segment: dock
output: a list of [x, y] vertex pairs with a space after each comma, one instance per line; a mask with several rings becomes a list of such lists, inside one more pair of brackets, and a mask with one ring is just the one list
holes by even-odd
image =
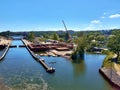
[[52, 73], [55, 72], [55, 68], [51, 67], [50, 67], [45, 63], [43, 59], [37, 57], [37, 55], [33, 53], [34, 52], [30, 50], [27, 45], [25, 41], [22, 39], [22, 41], [31, 55], [34, 59], [40, 63], [41, 63], [41, 65], [45, 68], [48, 73]]

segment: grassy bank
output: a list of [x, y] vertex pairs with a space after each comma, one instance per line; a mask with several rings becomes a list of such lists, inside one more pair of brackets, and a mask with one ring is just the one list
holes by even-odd
[[109, 52], [105, 54], [107, 54], [107, 55], [104, 60], [102, 66], [102, 67], [109, 68], [111, 67], [114, 62], [112, 62], [112, 59], [115, 54], [111, 52]]

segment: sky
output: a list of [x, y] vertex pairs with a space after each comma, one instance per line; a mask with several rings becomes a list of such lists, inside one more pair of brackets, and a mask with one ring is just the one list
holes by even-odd
[[48, 31], [65, 30], [62, 21], [63, 19], [68, 29], [69, 30], [81, 31], [86, 30], [100, 30], [113, 29], [120, 28], [120, 0], [0, 0], [0, 31], [8, 31], [6, 30], [15, 31]]

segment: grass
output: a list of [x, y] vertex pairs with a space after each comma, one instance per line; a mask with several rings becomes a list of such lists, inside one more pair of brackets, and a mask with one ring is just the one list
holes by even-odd
[[114, 62], [111, 61], [113, 56], [114, 56], [114, 53], [110, 52], [109, 51], [109, 55], [108, 53], [104, 60], [102, 66], [103, 67], [110, 68], [111, 66]]

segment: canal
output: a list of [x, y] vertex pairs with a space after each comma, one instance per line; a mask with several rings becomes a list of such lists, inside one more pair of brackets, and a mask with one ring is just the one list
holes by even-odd
[[[84, 60], [78, 60], [73, 62], [69, 60], [65, 59], [61, 57], [42, 57], [49, 66], [53, 66], [56, 68], [56, 72], [52, 74], [47, 73], [40, 63], [36, 62], [29, 53], [26, 48], [18, 47], [16, 48], [10, 48], [5, 58], [1, 61], [0, 62], [0, 90], [114, 90], [110, 84], [105, 80], [104, 79], [98, 71], [99, 68], [101, 67], [103, 59], [105, 58], [105, 55], [93, 54], [86, 54]], [[22, 41], [18, 40], [14, 40], [12, 43], [12, 45], [18, 45], [16, 46], [23, 45]]]

